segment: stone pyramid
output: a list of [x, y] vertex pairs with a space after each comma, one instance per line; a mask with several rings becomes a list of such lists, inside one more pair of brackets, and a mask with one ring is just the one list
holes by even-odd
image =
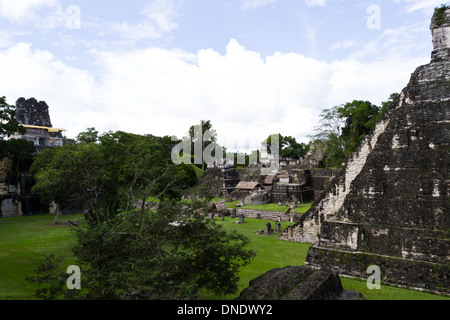
[[300, 221], [287, 229], [280, 238], [285, 240], [314, 243], [307, 256], [306, 264], [315, 268], [333, 269], [343, 275], [368, 278], [367, 268], [372, 264], [380, 267], [382, 281], [389, 283], [450, 293], [450, 69], [450, 8], [444, 7], [435, 10], [431, 25], [434, 49], [430, 64], [419, 67], [412, 75], [409, 83], [396, 101], [377, 124], [375, 129], [363, 142], [327, 190], [308, 213], [302, 216]]

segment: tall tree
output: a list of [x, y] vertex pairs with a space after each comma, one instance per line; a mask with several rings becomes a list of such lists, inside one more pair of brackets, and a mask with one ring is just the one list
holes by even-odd
[[390, 96], [388, 101], [382, 103], [382, 107], [377, 106], [368, 101], [357, 100], [338, 106], [328, 109], [322, 110], [319, 121], [319, 125], [315, 127], [316, 134], [312, 136], [314, 144], [325, 150], [325, 164], [328, 166], [337, 166], [346, 161], [351, 154], [355, 151], [362, 141], [364, 137], [373, 130], [377, 122], [393, 102], [399, 95], [395, 93]]
[[16, 160], [23, 160], [29, 157], [35, 150], [33, 142], [28, 141], [24, 139], [5, 139], [14, 134], [24, 134], [26, 131], [25, 127], [21, 126], [15, 117], [16, 113], [15, 106], [7, 104], [5, 96], [0, 97], [0, 160], [6, 157], [16, 158]]
[[20, 126], [19, 122], [15, 119], [16, 114], [15, 107], [16, 106], [10, 105], [6, 102], [6, 99], [3, 95], [0, 99], [0, 139], [3, 139], [5, 137], [9, 137], [15, 133], [19, 133], [24, 134], [26, 130], [24, 127]]
[[25, 127], [21, 126], [16, 119], [16, 111], [14, 106], [8, 104], [5, 97], [0, 97], [0, 162], [6, 157], [12, 159], [13, 163], [14, 173], [16, 177], [17, 187], [19, 187], [19, 174], [20, 163], [29, 158], [35, 151], [34, 143], [25, 139], [15, 139], [9, 138], [14, 134], [24, 134], [26, 131]]
[[205, 171], [204, 151], [206, 147], [217, 140], [217, 135], [216, 130], [212, 129], [212, 125], [210, 120], [201, 120], [199, 125], [194, 125], [190, 127], [188, 133], [190, 138], [192, 142], [192, 153], [195, 149], [195, 145], [201, 146], [201, 164], [200, 168]]
[[218, 295], [236, 293], [238, 289], [239, 272], [241, 268], [249, 263], [256, 253], [245, 248], [249, 240], [240, 233], [227, 231], [213, 220], [207, 220], [197, 213], [199, 207], [192, 207], [190, 203], [162, 202], [158, 211], [147, 210], [141, 214], [127, 213], [117, 214], [109, 220], [77, 231], [77, 242], [73, 250], [77, 265], [82, 269], [82, 290], [75, 292], [76, 296], [59, 279], [61, 275], [56, 258], [47, 257], [41, 264], [36, 275], [28, 277], [29, 281], [39, 285], [37, 292], [40, 298], [48, 299], [67, 298], [110, 300], [137, 299], [153, 300], [162, 299], [197, 299], [201, 292], [205, 291]]
[[345, 124], [342, 130], [342, 136], [346, 142], [345, 150], [345, 154], [347, 158], [359, 145], [364, 137], [374, 129], [378, 115], [380, 114], [380, 107], [377, 106], [368, 101], [355, 100], [338, 108], [339, 117], [345, 120]]
[[195, 185], [197, 180], [194, 169], [190, 166], [175, 166], [170, 161], [170, 139], [151, 136], [141, 136], [118, 131], [106, 133], [93, 140], [83, 140], [76, 143], [53, 149], [38, 155], [31, 169], [35, 176], [36, 182], [33, 192], [42, 192], [48, 200], [57, 201], [62, 201], [66, 200], [78, 205], [80, 209], [87, 210], [86, 218], [90, 224], [98, 224], [116, 215], [119, 210], [133, 210], [137, 202], [141, 200], [141, 211], [144, 207], [148, 196], [181, 198], [181, 189]]
[[[32, 191], [39, 194], [43, 203], [49, 204], [53, 202], [56, 204], [56, 211], [54, 223], [57, 224], [60, 211], [60, 206], [61, 202], [72, 198], [75, 191], [74, 176], [68, 174], [74, 163], [73, 150], [71, 146], [66, 146], [57, 148], [45, 150], [36, 157], [29, 171], [34, 174], [34, 178], [37, 183], [33, 186]], [[35, 169], [40, 167], [40, 170]]]
[[[294, 137], [290, 136], [283, 136], [280, 134], [275, 134], [278, 135], [279, 143], [280, 156], [284, 158], [294, 158], [296, 159], [303, 158], [306, 154], [309, 148], [307, 144], [303, 143], [298, 143]], [[270, 135], [265, 141], [272, 147], [272, 135]]]

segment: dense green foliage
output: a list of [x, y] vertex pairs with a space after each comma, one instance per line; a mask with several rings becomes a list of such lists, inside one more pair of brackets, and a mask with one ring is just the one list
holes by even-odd
[[5, 139], [16, 133], [24, 134], [26, 130], [22, 125], [21, 127], [15, 117], [16, 113], [14, 106], [8, 104], [5, 97], [0, 97], [0, 159], [7, 157], [17, 158], [15, 160], [23, 160], [29, 157], [35, 150], [33, 142], [28, 141], [24, 139], [11, 139], [5, 140]]
[[[191, 142], [191, 156], [194, 161], [192, 162], [200, 168], [200, 169], [204, 170], [206, 169], [205, 165], [204, 152], [207, 147], [212, 144], [215, 144], [217, 139], [217, 135], [216, 131], [212, 128], [212, 124], [210, 120], [201, 120], [199, 125], [191, 126], [188, 132], [188, 137]], [[201, 155], [201, 159], [195, 159], [194, 153], [196, 149], [195, 145], [200, 146]], [[213, 153], [214, 156], [214, 150]]]
[[114, 216], [119, 212], [133, 210], [137, 202], [141, 200], [141, 210], [145, 208], [146, 199], [150, 196], [177, 199], [181, 198], [183, 190], [196, 184], [197, 180], [196, 173], [192, 166], [184, 165], [176, 166], [170, 162], [171, 142], [168, 137], [143, 136], [122, 132], [109, 132], [98, 137], [95, 130], [91, 129], [79, 135], [76, 142], [42, 152], [38, 154], [30, 170], [34, 175], [36, 183], [32, 191], [41, 194], [42, 200], [60, 202], [67, 201], [79, 209], [87, 212], [86, 217], [91, 224], [97, 224]]
[[61, 275], [58, 258], [54, 256], [46, 256], [38, 266], [36, 275], [28, 278], [32, 282], [39, 285], [37, 293], [39, 298], [48, 299], [70, 298], [75, 299], [195, 299], [202, 290], [215, 295], [237, 293], [240, 268], [248, 264], [254, 255], [253, 251], [245, 249], [248, 239], [241, 234], [234, 232], [227, 232], [212, 220], [206, 220], [193, 209], [195, 207], [172, 202], [164, 202], [158, 211], [145, 211], [137, 213], [121, 213], [99, 224], [77, 230], [77, 242], [73, 250], [77, 265], [81, 266], [83, 289], [78, 291], [67, 290], [64, 282], [60, 281]]
[[[193, 188], [197, 181], [197, 173], [191, 164], [174, 165], [171, 161], [172, 142], [169, 137], [142, 136], [123, 132], [109, 132], [99, 136], [95, 128], [90, 128], [74, 141], [61, 147], [46, 150], [38, 155], [31, 168], [36, 181], [33, 191], [39, 192], [45, 201], [69, 202], [85, 212], [87, 227], [77, 229], [77, 242], [73, 249], [76, 264], [82, 267], [83, 289], [79, 291], [67, 291], [61, 279], [58, 256], [46, 256], [39, 265], [35, 276], [29, 277], [29, 281], [39, 285], [38, 297], [45, 299], [67, 298], [92, 299], [176, 299], [195, 298], [200, 290], [221, 294], [234, 293], [237, 289], [239, 267], [248, 264], [254, 252], [243, 249], [248, 240], [241, 235], [223, 231], [221, 227], [198, 214], [206, 207], [205, 190]], [[157, 199], [158, 210], [148, 210], [145, 204], [152, 199]], [[179, 201], [189, 188], [192, 196], [188, 201]]]
[[444, 4], [443, 3], [439, 9], [437, 9], [436, 18], [436, 24], [437, 26], [441, 26], [448, 21], [446, 21], [445, 12], [448, 8], [447, 5]]
[[[291, 206], [281, 206], [276, 203], [269, 203], [264, 205], [248, 204], [244, 204], [244, 206], [239, 209], [257, 210], [274, 212], [285, 213]], [[310, 203], [298, 204], [296, 208], [297, 213], [301, 214], [305, 213], [310, 209], [313, 204], [311, 201]], [[240, 202], [238, 199], [233, 201], [225, 202], [225, 206], [228, 208], [236, 208], [236, 204]], [[210, 201], [215, 202], [219, 202], [223, 201], [223, 198], [214, 198]]]
[[375, 105], [368, 101], [357, 100], [338, 106], [328, 109], [323, 109], [320, 115], [319, 125], [315, 128], [316, 134], [312, 136], [315, 147], [324, 150], [325, 156], [325, 165], [328, 167], [340, 166], [342, 162], [345, 162], [361, 143], [365, 136], [373, 130], [377, 122], [382, 116], [390, 105], [398, 98], [398, 94], [394, 93], [390, 97], [388, 101], [382, 103], [381, 107]]
[[[0, 279], [0, 300], [26, 300], [35, 299], [34, 292], [38, 289], [36, 285], [25, 281], [25, 277], [32, 274], [37, 262], [44, 256], [49, 256], [48, 262], [57, 261], [58, 257], [64, 256], [57, 271], [48, 274], [53, 276], [45, 280], [39, 287], [44, 295], [46, 289], [51, 290], [50, 283], [56, 284], [61, 281], [56, 278], [59, 272], [64, 283], [69, 277], [66, 268], [76, 262], [72, 256], [71, 248], [76, 240], [76, 235], [66, 223], [69, 219], [83, 226], [83, 218], [78, 215], [61, 215], [59, 225], [52, 224], [53, 215], [41, 215], [0, 219]], [[270, 236], [255, 234], [255, 230], [264, 229], [265, 224], [270, 221], [254, 219], [246, 219], [244, 224], [235, 224], [236, 219], [226, 217], [224, 222], [216, 218], [216, 223], [223, 225], [224, 229], [230, 231], [235, 230], [251, 239], [245, 248], [257, 251], [257, 254], [247, 266], [241, 268], [239, 274], [239, 291], [247, 287], [250, 281], [260, 275], [272, 269], [289, 265], [303, 265], [310, 245], [301, 243], [277, 240], [277, 234]], [[368, 290], [365, 281], [341, 278], [344, 289], [362, 292], [370, 300], [402, 300], [449, 299], [449, 296], [440, 296], [413, 290], [383, 286], [381, 290]], [[234, 299], [239, 293], [222, 296], [216, 296], [202, 291], [200, 298], [205, 299]], [[282, 222], [282, 230], [290, 223]], [[84, 286], [82, 274], [81, 284], [82, 290]]]
[[[294, 159], [304, 158], [309, 149], [308, 145], [304, 143], [298, 143], [294, 137], [290, 136], [283, 136], [280, 134], [275, 134], [275, 136], [278, 135], [279, 143], [279, 153], [281, 157], [286, 158], [296, 158]], [[272, 134], [264, 141], [272, 148]]]
[[15, 117], [16, 113], [14, 106], [10, 105], [6, 102], [6, 98], [4, 96], [0, 98], [0, 138], [8, 137], [17, 132], [21, 133], [25, 133], [25, 128], [21, 127]]
[[[71, 232], [67, 224], [68, 220], [74, 221], [82, 225], [84, 218], [80, 215], [68, 215], [60, 216], [58, 225], [53, 224], [54, 215], [35, 215], [7, 218], [0, 218], [0, 275], [0, 300], [14, 299], [15, 300], [27, 300], [34, 299], [33, 294], [36, 289], [34, 285], [25, 281], [25, 277], [31, 275], [36, 265], [43, 256], [52, 254], [56, 256], [64, 258], [60, 266], [63, 272], [68, 265], [73, 264], [71, 249], [75, 239], [75, 234]], [[45, 285], [40, 288], [46, 289]], [[64, 277], [67, 279], [67, 272]]]

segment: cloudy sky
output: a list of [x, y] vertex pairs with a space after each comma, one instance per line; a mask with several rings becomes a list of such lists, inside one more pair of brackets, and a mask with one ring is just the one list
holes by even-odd
[[95, 127], [101, 132], [122, 130], [142, 134], [185, 136], [190, 126], [203, 119], [211, 121], [218, 134], [219, 142], [231, 149], [257, 149], [257, 143], [273, 133], [294, 136], [299, 141], [308, 142], [321, 110], [357, 99], [379, 104], [395, 92], [400, 92], [408, 83], [411, 73], [420, 65], [429, 63], [432, 47], [429, 25], [434, 8], [444, 4], [446, 0], [393, 0], [389, 1], [321, 0], [72, 0], [0, 0], [0, 93], [12, 105], [20, 97], [46, 101], [50, 108], [53, 127], [65, 128], [67, 137], [74, 137], [86, 128]]

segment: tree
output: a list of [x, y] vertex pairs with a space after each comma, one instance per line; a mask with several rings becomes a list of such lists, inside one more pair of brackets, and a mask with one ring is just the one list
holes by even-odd
[[20, 161], [22, 161], [30, 157], [35, 151], [34, 143], [25, 139], [12, 139], [4, 140], [0, 139], [0, 159], [7, 157], [12, 158], [16, 160], [16, 167], [18, 167]]
[[345, 159], [345, 142], [341, 134], [343, 125], [344, 127], [344, 120], [342, 120], [338, 111], [339, 106], [334, 106], [333, 108], [327, 109], [323, 109], [319, 117], [319, 124], [314, 129], [316, 134], [311, 137], [316, 148], [325, 150], [325, 157], [324, 161], [326, 166], [330, 167], [335, 166], [339, 166]]
[[388, 99], [387, 101], [382, 102], [380, 112], [376, 119], [376, 122], [386, 113], [387, 109], [391, 107], [399, 98], [399, 93], [392, 93]]
[[[190, 201], [179, 201], [183, 192], [198, 181], [192, 165], [175, 165], [170, 162], [171, 140], [167, 137], [141, 136], [118, 131], [106, 133], [94, 139], [78, 141], [72, 144], [46, 151], [38, 155], [32, 167], [37, 180], [35, 188], [40, 191], [46, 190], [44, 194], [50, 200], [75, 200], [87, 210], [85, 216], [88, 223], [86, 227], [77, 229], [77, 242], [73, 250], [77, 265], [82, 267], [83, 290], [70, 293], [60, 280], [61, 271], [58, 267], [58, 257], [46, 257], [37, 270], [37, 274], [28, 279], [40, 287], [38, 294], [43, 298], [73, 298], [75, 293], [79, 299], [194, 299], [203, 289], [219, 295], [237, 291], [238, 270], [248, 263], [255, 253], [244, 248], [249, 240], [240, 234], [227, 232], [213, 221], [206, 220], [198, 213], [206, 208], [207, 190], [193, 190]], [[144, 205], [150, 195], [160, 199], [158, 210], [147, 210]], [[137, 200], [143, 201], [139, 209], [134, 205]], [[49, 279], [51, 283], [46, 287], [45, 279]]]
[[343, 162], [345, 162], [361, 143], [365, 136], [373, 130], [377, 122], [393, 102], [398, 96], [398, 94], [392, 94], [388, 102], [383, 102], [382, 107], [377, 106], [368, 101], [357, 100], [338, 106], [328, 109], [323, 109], [320, 115], [319, 125], [315, 128], [316, 134], [312, 136], [314, 144], [317, 145], [325, 150], [325, 162], [326, 166], [338, 166]]
[[[296, 159], [303, 158], [306, 154], [309, 148], [308, 144], [302, 143], [298, 143], [294, 137], [290, 136], [282, 136], [281, 134], [277, 134], [279, 138], [279, 144], [280, 156], [284, 158], [294, 158]], [[264, 141], [268, 143], [268, 145], [272, 146], [272, 134]]]
[[305, 143], [298, 143], [294, 137], [288, 136], [283, 136], [282, 139], [282, 144], [283, 146], [281, 150], [281, 156], [287, 158], [297, 158], [295, 159], [304, 158], [309, 148]]
[[[143, 210], [148, 197], [152, 196], [156, 197], [181, 198], [182, 190], [195, 184], [197, 180], [194, 169], [190, 166], [176, 166], [170, 162], [171, 141], [168, 137], [140, 136], [119, 131], [106, 133], [94, 139], [83, 139], [76, 143], [53, 149], [37, 155], [36, 159], [30, 170], [35, 174], [36, 183], [32, 192], [42, 193], [44, 198], [58, 203], [62, 201], [69, 201], [77, 206], [80, 210], [87, 211], [85, 215], [87, 221], [91, 224], [98, 224], [114, 216], [120, 211], [134, 210], [137, 202], [141, 200], [141, 211]], [[88, 133], [96, 132], [93, 128]], [[86, 137], [85, 133], [78, 136]]]
[[171, 141], [168, 136], [161, 138], [148, 135], [145, 136], [135, 135], [119, 131], [114, 133], [111, 132], [104, 135], [99, 139], [102, 146], [105, 146], [105, 151], [108, 155], [108, 162], [115, 166], [114, 172], [119, 172], [118, 180], [122, 186], [121, 191], [128, 200], [126, 206], [131, 207], [138, 198], [141, 204], [141, 211], [144, 210], [147, 199], [152, 196], [158, 199], [165, 198], [163, 197], [172, 199], [181, 198], [183, 190], [196, 184], [197, 178], [193, 167], [185, 164], [175, 165], [170, 161]]
[[16, 115], [16, 111], [14, 106], [8, 104], [5, 97], [0, 97], [0, 161], [7, 157], [12, 159], [18, 188], [19, 178], [19, 173], [20, 163], [29, 158], [35, 151], [34, 143], [25, 139], [11, 139], [10, 136], [16, 133], [20, 134], [24, 134], [26, 131], [25, 127], [21, 126], [15, 117]]
[[216, 130], [212, 129], [212, 125], [210, 120], [204, 121], [206, 120], [201, 120], [200, 125], [192, 126], [189, 129], [188, 133], [189, 137], [192, 142], [192, 153], [196, 149], [194, 148], [195, 144], [196, 144], [201, 146], [201, 169], [205, 171], [205, 163], [203, 154], [206, 147], [217, 140], [217, 135]]
[[6, 102], [6, 98], [4, 96], [0, 98], [0, 160], [6, 157], [16, 158], [18, 162], [29, 157], [35, 150], [33, 142], [22, 139], [12, 139], [4, 140], [14, 134], [24, 134], [26, 131], [25, 127], [21, 126], [15, 117], [16, 113], [15, 106], [10, 105]]
[[6, 99], [3, 95], [0, 99], [0, 139], [2, 139], [6, 136], [7, 138], [16, 133], [24, 134], [26, 130], [24, 127], [20, 126], [19, 122], [15, 119], [16, 112], [14, 106], [10, 105], [6, 102]]
[[83, 132], [79, 133], [76, 139], [78, 142], [83, 143], [93, 143], [97, 142], [99, 138], [98, 133], [98, 131], [93, 127], [89, 128], [87, 128], [85, 132]]
[[[236, 232], [227, 232], [219, 225], [212, 220], [207, 220], [198, 214], [198, 210], [187, 203], [182, 204], [175, 202], [161, 202], [159, 211], [147, 210], [140, 214], [130, 213], [121, 213], [102, 223], [77, 230], [77, 243], [73, 250], [77, 265], [81, 266], [83, 290], [78, 292], [78, 299], [134, 299], [196, 299], [201, 291], [205, 290], [217, 295], [235, 293], [238, 288], [238, 276], [240, 268], [248, 264], [256, 253], [245, 249], [249, 239]], [[40, 297], [64, 298], [73, 293], [57, 280], [60, 273], [55, 257], [52, 261], [44, 261], [36, 276], [28, 277], [41, 286], [38, 291], [48, 294]], [[45, 286], [44, 278], [52, 279], [52, 285], [43, 292], [42, 287]]]
[[345, 124], [342, 128], [342, 136], [345, 142], [345, 149], [344, 152], [347, 159], [353, 151], [354, 152], [365, 136], [373, 130], [380, 113], [380, 107], [377, 106], [368, 101], [355, 100], [345, 104], [338, 108], [338, 113], [340, 118], [345, 120]]
[[53, 202], [56, 203], [56, 213], [54, 223], [57, 224], [60, 210], [60, 203], [71, 198], [75, 191], [74, 186], [73, 176], [67, 176], [68, 172], [72, 166], [74, 160], [71, 156], [73, 155], [72, 151], [72, 147], [68, 146], [52, 149], [46, 149], [36, 157], [29, 171], [34, 174], [35, 185], [32, 188], [32, 192], [39, 194], [42, 202], [49, 204]]

